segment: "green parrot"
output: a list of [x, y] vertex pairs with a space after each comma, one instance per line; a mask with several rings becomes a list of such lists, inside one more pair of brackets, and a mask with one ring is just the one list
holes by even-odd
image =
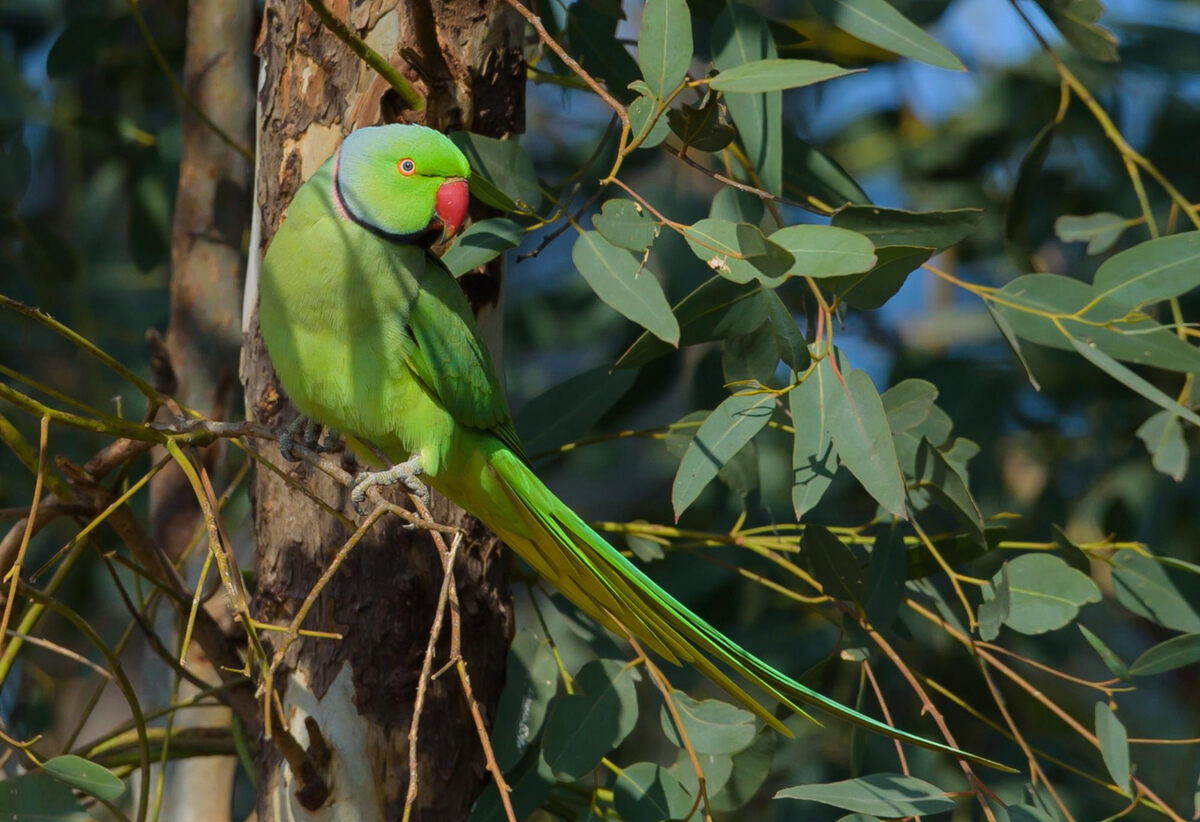
[[790, 735], [783, 723], [716, 664], [721, 663], [797, 713], [805, 702], [874, 732], [992, 766], [996, 763], [887, 725], [808, 688], [765, 663], [708, 624], [643, 573], [561, 501], [537, 477], [523, 451], [494, 368], [467, 300], [452, 276], [427, 247], [440, 231], [453, 236], [466, 217], [470, 168], [462, 152], [442, 133], [417, 125], [387, 125], [356, 130], [295, 195], [266, 254], [261, 271], [260, 314], [262, 333], [281, 384], [301, 415], [342, 432], [361, 454], [366, 441], [388, 456], [392, 467], [360, 477], [352, 494], [357, 504], [371, 485], [399, 482], [424, 497], [427, 483], [479, 519], [583, 611], [619, 636], [631, 634], [672, 664], [690, 663], [773, 728]]

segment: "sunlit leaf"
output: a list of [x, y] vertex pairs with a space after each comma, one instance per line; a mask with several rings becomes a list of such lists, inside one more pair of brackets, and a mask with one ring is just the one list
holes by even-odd
[[632, 139], [639, 142], [639, 148], [652, 148], [662, 143], [670, 133], [669, 124], [666, 116], [655, 116], [658, 112], [658, 103], [652, 95], [642, 94], [629, 105], [628, 110]]
[[833, 480], [838, 468], [838, 456], [829, 432], [835, 391], [839, 390], [829, 357], [821, 360], [805, 381], [791, 391], [788, 396], [794, 431], [792, 462], [792, 498], [797, 520], [801, 520], [805, 514], [817, 504]]
[[692, 58], [692, 31], [691, 16], [685, 0], [647, 0], [644, 6], [638, 40], [638, 60], [643, 76], [653, 96], [661, 100], [665, 98], [684, 78]]
[[616, 198], [605, 201], [600, 213], [593, 217], [593, 226], [607, 240], [614, 245], [636, 252], [642, 252], [652, 244], [659, 234], [660, 226], [655, 218], [634, 201], [622, 198]]
[[1116, 319], [1137, 308], [1183, 294], [1200, 285], [1200, 230], [1153, 239], [1139, 244], [1109, 258], [1097, 270], [1093, 284], [1095, 306], [1088, 312], [1088, 316], [1100, 320]]
[[[774, 91], [759, 94], [729, 93], [724, 95], [726, 104], [750, 163], [757, 173], [765, 189], [774, 194], [781, 194], [783, 179], [783, 162], [782, 92]], [[728, 3], [712, 25], [711, 46], [715, 68], [724, 71], [747, 62], [778, 57], [769, 24], [758, 12], [744, 3]]]
[[862, 40], [899, 55], [950, 70], [965, 71], [963, 64], [956, 56], [884, 0], [815, 0], [814, 7], [821, 16], [844, 31]]
[[845, 69], [836, 65], [812, 60], [783, 58], [771, 58], [746, 62], [721, 71], [710, 80], [710, 87], [726, 93], [761, 93], [801, 87], [855, 73], [854, 69]]
[[835, 447], [842, 462], [855, 476], [867, 491], [888, 511], [902, 518], [907, 518], [905, 506], [905, 485], [881, 399], [870, 378], [863, 370], [854, 370], [842, 374], [844, 382], [836, 380], [827, 424]]
[[1200, 617], [1190, 602], [1192, 598], [1183, 595], [1168, 571], [1153, 559], [1141, 555], [1134, 551], [1122, 551], [1113, 560], [1113, 585], [1118, 601], [1132, 612], [1172, 629], [1183, 632], [1200, 633]]
[[674, 481], [672, 491], [672, 503], [676, 519], [690, 506], [722, 467], [750, 441], [769, 422], [777, 399], [770, 393], [736, 395], [728, 397], [709, 415], [687, 447]]
[[792, 225], [776, 230], [768, 238], [792, 254], [794, 262], [788, 273], [794, 276], [804, 276], [816, 278], [832, 277], [869, 271], [876, 263], [875, 251], [871, 241], [861, 234], [832, 226], [816, 225]]
[[450, 138], [466, 156], [471, 166], [472, 176], [479, 175], [487, 180], [512, 201], [536, 209], [541, 203], [542, 195], [536, 172], [529, 156], [516, 140], [500, 140], [474, 133], [461, 131], [450, 133]]
[[677, 343], [680, 336], [679, 327], [657, 278], [629, 252], [611, 244], [596, 231], [582, 231], [572, 250], [572, 259], [577, 269], [603, 302], [650, 331], [665, 342]]

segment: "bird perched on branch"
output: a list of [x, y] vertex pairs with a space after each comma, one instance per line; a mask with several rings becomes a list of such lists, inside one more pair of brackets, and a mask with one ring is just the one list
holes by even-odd
[[345, 433], [352, 444], [371, 443], [393, 463], [360, 478], [352, 496], [359, 502], [370, 486], [398, 482], [425, 498], [428, 484], [477, 517], [578, 607], [619, 636], [631, 634], [671, 663], [693, 665], [766, 723], [787, 734], [784, 724], [728, 674], [726, 668], [798, 713], [805, 702], [877, 733], [988, 765], [989, 761], [887, 725], [808, 688], [765, 663], [707, 623], [649, 578], [561, 501], [537, 477], [524, 454], [494, 368], [467, 301], [453, 277], [427, 247], [440, 234], [455, 235], [467, 215], [470, 168], [464, 154], [442, 133], [417, 125], [389, 125], [353, 131], [331, 159], [297, 191], [264, 259], [260, 289], [260, 318], [263, 336], [282, 385], [302, 415]]

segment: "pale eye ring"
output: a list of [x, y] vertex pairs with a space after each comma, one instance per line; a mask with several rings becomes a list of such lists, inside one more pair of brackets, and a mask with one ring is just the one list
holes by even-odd
[[415, 162], [410, 158], [404, 158], [397, 163], [397, 167], [400, 173], [406, 176], [410, 176], [415, 173], [416, 169]]

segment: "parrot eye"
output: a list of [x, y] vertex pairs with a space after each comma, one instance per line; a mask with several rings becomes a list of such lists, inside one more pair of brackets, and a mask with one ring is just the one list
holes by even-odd
[[410, 158], [404, 158], [398, 162], [397, 166], [400, 173], [406, 176], [410, 176], [414, 173], [416, 169], [414, 161]]

